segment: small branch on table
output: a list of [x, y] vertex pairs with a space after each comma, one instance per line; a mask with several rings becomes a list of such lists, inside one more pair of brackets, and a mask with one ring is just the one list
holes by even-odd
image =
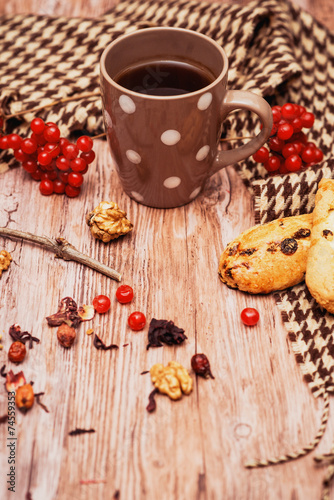
[[117, 281], [121, 281], [121, 274], [115, 270], [84, 254], [80, 252], [65, 239], [60, 237], [54, 240], [48, 237], [40, 236], [17, 230], [0, 227], [0, 236], [6, 236], [10, 238], [17, 238], [39, 244], [43, 247], [55, 253], [57, 257], [67, 261], [72, 260], [78, 262], [95, 270]]

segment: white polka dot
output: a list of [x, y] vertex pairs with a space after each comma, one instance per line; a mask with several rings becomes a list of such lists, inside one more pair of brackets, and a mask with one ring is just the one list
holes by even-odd
[[200, 97], [198, 101], [197, 106], [199, 110], [206, 110], [210, 105], [212, 101], [212, 94], [209, 92], [207, 92]]
[[136, 106], [134, 102], [130, 97], [125, 95], [121, 95], [119, 99], [119, 102], [120, 106], [125, 113], [130, 114], [134, 113], [136, 109]]
[[166, 130], [161, 136], [161, 141], [166, 145], [170, 145], [168, 146], [175, 145], [181, 138], [181, 136], [179, 132], [175, 130], [169, 129], [171, 130]]
[[141, 161], [141, 156], [135, 151], [131, 150], [127, 150], [126, 153], [126, 155], [129, 161], [135, 164], [139, 164]]
[[210, 150], [210, 146], [208, 145], [206, 145], [199, 149], [199, 150], [196, 155], [196, 160], [200, 161], [204, 160], [207, 156]]
[[169, 177], [168, 179], [167, 177], [163, 183], [163, 185], [167, 188], [171, 189], [175, 188], [179, 186], [181, 182], [181, 179], [178, 177]]
[[190, 193], [189, 199], [194, 199], [199, 193], [201, 189], [201, 187], [196, 188], [191, 194]]
[[113, 125], [111, 117], [107, 110], [105, 110], [104, 113], [105, 118], [105, 122], [107, 126], [107, 128], [112, 128]]
[[143, 202], [144, 201], [144, 197], [140, 194], [138, 192], [132, 191], [131, 192], [131, 196], [136, 200], [140, 202]]

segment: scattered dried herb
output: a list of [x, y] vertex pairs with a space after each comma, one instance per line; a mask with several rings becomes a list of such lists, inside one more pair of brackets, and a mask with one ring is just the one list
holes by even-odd
[[183, 329], [179, 328], [175, 325], [173, 321], [162, 320], [158, 320], [153, 318], [150, 323], [149, 327], [148, 336], [148, 341], [147, 350], [151, 347], [161, 347], [163, 343], [170, 345], [177, 345], [182, 343], [187, 338], [185, 334]]
[[26, 494], [25, 500], [33, 500], [32, 496], [30, 491], [29, 490]]
[[45, 394], [44, 392], [40, 392], [40, 393], [35, 394], [36, 403], [42, 407], [45, 412], [49, 413], [49, 411], [47, 407], [40, 401], [40, 397], [44, 395]]
[[113, 496], [113, 500], [119, 500], [120, 496], [120, 491], [118, 490], [116, 490]]
[[196, 354], [192, 356], [191, 360], [191, 364], [192, 368], [196, 374], [201, 376], [205, 378], [210, 377], [213, 379], [215, 378], [212, 374], [209, 361], [206, 355], [204, 354]]
[[123, 347], [125, 347], [129, 345], [129, 343], [125, 343], [127, 344], [123, 344]]
[[0, 417], [0, 424], [5, 423], [7, 421], [8, 417], [8, 415], [6, 414]]
[[29, 341], [29, 349], [33, 348], [33, 342], [39, 343], [40, 341], [41, 340], [36, 337], [32, 336], [29, 332], [25, 331], [23, 332], [22, 333], [21, 328], [18, 324], [13, 324], [9, 329], [9, 334], [13, 340], [13, 342], [18, 341], [24, 344], [28, 341]]
[[109, 346], [106, 346], [102, 340], [95, 334], [94, 338], [94, 342], [93, 342], [96, 349], [107, 350], [114, 349], [118, 349], [118, 346], [114, 344], [110, 344]]
[[72, 436], [77, 435], [88, 433], [94, 433], [96, 432], [95, 429], [87, 429], [77, 428], [67, 433]]
[[146, 370], [142, 372], [139, 374], [142, 375], [149, 373], [149, 370]]
[[148, 412], [152, 412], [155, 411], [156, 407], [155, 395], [160, 391], [156, 388], [149, 394], [149, 402], [146, 408], [146, 409]]
[[0, 375], [5, 378], [6, 378], [7, 374], [5, 371], [6, 367], [6, 365], [3, 365], [0, 370]]

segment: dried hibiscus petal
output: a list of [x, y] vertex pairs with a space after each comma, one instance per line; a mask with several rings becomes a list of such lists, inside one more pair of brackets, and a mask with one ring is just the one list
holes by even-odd
[[155, 396], [159, 391], [156, 387], [149, 395], [149, 402], [146, 408], [146, 409], [148, 412], [152, 412], [155, 411], [156, 407], [156, 403]]
[[184, 329], [179, 328], [175, 325], [173, 321], [163, 320], [158, 320], [153, 318], [150, 323], [149, 327], [148, 336], [148, 341], [147, 350], [150, 347], [161, 347], [163, 343], [170, 345], [177, 345], [182, 343], [187, 338], [184, 333]]
[[109, 346], [106, 346], [104, 342], [95, 334], [93, 343], [96, 348], [96, 349], [107, 350], [114, 349], [118, 349], [118, 346], [114, 344], [110, 344]]
[[21, 327], [17, 324], [13, 324], [9, 329], [9, 334], [15, 343], [16, 341], [20, 342], [24, 344], [28, 341], [30, 350], [33, 346], [33, 342], [39, 343], [41, 341], [37, 337], [33, 337], [30, 333], [26, 331], [22, 332]]
[[71, 327], [77, 327], [80, 322], [90, 320], [94, 318], [95, 312], [93, 306], [85, 305], [78, 307], [75, 301], [70, 297], [64, 297], [60, 302], [58, 311], [54, 314], [45, 318], [50, 326], [59, 326], [64, 323]]

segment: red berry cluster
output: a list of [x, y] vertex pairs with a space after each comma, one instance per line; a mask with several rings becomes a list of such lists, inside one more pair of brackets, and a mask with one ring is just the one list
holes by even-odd
[[310, 129], [313, 125], [315, 117], [302, 106], [291, 103], [287, 103], [282, 106], [272, 106], [273, 122], [273, 126], [268, 143], [269, 149], [263, 145], [252, 157], [256, 162], [263, 163], [267, 171], [282, 174], [299, 171], [302, 168], [317, 164], [323, 160], [323, 153], [313, 142], [309, 142], [306, 135], [302, 130], [304, 128]]
[[17, 134], [13, 133], [0, 137], [0, 149], [12, 149], [16, 159], [22, 163], [22, 167], [27, 171], [34, 180], [40, 181], [39, 189], [42, 195], [65, 194], [69, 197], [75, 197], [79, 195], [84, 178], [83, 177], [88, 170], [88, 166], [96, 158], [93, 149], [93, 140], [88, 136], [82, 136], [77, 139], [76, 143], [72, 143], [67, 139], [60, 136], [60, 131], [57, 125], [51, 121], [46, 123], [40, 118], [34, 118], [30, 125], [32, 134], [27, 138], [23, 139]]

